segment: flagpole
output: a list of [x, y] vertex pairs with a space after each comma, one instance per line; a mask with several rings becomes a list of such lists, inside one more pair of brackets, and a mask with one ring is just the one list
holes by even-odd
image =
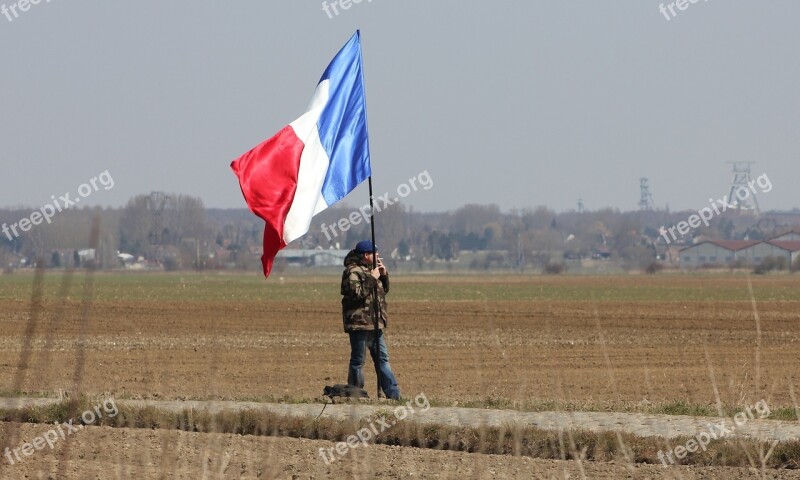
[[[376, 281], [373, 293], [373, 340], [372, 344], [373, 354], [373, 360], [376, 366], [377, 382], [377, 391], [376, 398], [380, 398], [381, 385], [380, 350], [378, 346], [380, 303], [378, 299], [378, 285]], [[370, 210], [371, 238], [373, 249], [373, 254], [372, 269], [377, 269], [377, 254], [375, 246], [376, 242], [374, 214], [374, 199], [371, 169], [371, 158], [370, 161], [370, 175], [368, 178]], [[368, 131], [368, 122], [366, 104], [366, 97], [365, 78], [363, 63], [363, 54], [361, 50], [361, 33], [359, 28], [355, 33], [358, 37], [359, 47], [359, 58], [361, 69], [361, 86], [364, 93], [364, 117], [365, 125]], [[369, 142], [367, 139], [367, 150], [369, 156]]]
[[[380, 350], [378, 345], [379, 327], [380, 303], [378, 297], [378, 284], [376, 281], [374, 288], [373, 295], [373, 340], [372, 344], [373, 356], [373, 360], [376, 366], [377, 382], [377, 391], [376, 398], [380, 398], [381, 386], [381, 374]], [[372, 264], [372, 270], [377, 269], [377, 256], [374, 215], [374, 198], [371, 174], [368, 178], [370, 207], [371, 242], [373, 247]], [[378, 282], [381, 280], [377, 279]]]

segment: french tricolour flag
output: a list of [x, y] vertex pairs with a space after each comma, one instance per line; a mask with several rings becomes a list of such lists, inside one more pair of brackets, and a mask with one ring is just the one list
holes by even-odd
[[322, 75], [306, 113], [270, 138], [233, 162], [231, 166], [237, 176], [245, 199], [250, 209], [266, 222], [264, 235], [262, 263], [265, 276], [269, 275], [275, 255], [289, 243], [307, 233], [313, 216], [339, 201], [371, 175], [360, 35], [358, 30], [335, 57]]

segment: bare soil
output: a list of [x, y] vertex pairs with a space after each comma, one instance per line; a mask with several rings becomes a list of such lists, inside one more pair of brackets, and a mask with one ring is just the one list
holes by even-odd
[[[766, 400], [771, 408], [797, 408], [800, 391], [800, 302], [796, 293], [800, 276], [753, 278], [757, 294], [752, 303], [743, 276], [669, 277], [526, 278], [422, 277], [397, 279], [392, 286], [388, 339], [391, 362], [405, 397], [423, 394], [438, 405], [503, 407], [548, 404], [571, 410], [617, 410], [677, 403], [736, 406]], [[79, 289], [63, 303], [46, 296], [40, 310], [31, 307], [30, 296], [0, 297], [0, 394], [39, 393], [49, 395], [77, 389], [87, 396], [144, 399], [261, 400], [319, 398], [324, 385], [345, 382], [349, 349], [334, 288], [338, 277], [312, 279], [287, 278], [285, 288], [318, 288], [333, 292], [298, 300], [292, 296], [258, 299], [232, 294], [229, 298], [185, 299], [178, 284], [173, 294], [153, 301], [147, 290], [115, 298], [99, 293], [89, 305], [82, 303]], [[439, 477], [516, 478], [581, 477], [576, 463], [374, 446], [357, 453], [355, 459], [324, 468], [315, 453], [321, 441], [228, 436], [166, 431], [112, 430], [98, 427], [86, 430], [63, 457], [71, 478], [163, 478], [197, 478], [198, 471], [218, 471], [225, 452], [238, 457], [228, 465], [228, 474], [252, 478], [322, 478], [329, 476]], [[585, 463], [588, 478], [674, 478], [673, 468]], [[681, 478], [763, 478], [753, 471], [680, 468]], [[38, 471], [62, 471], [50, 452], [37, 452], [35, 459], [13, 469], [39, 479]], [[742, 295], [705, 296], [711, 282], [716, 289], [731, 288]], [[375, 375], [367, 361], [367, 388], [374, 397]], [[793, 478], [794, 472], [782, 471], [769, 478]], [[442, 292], [416, 296], [405, 292]], [[537, 294], [555, 288], [558, 294]], [[766, 301], [759, 292], [771, 292]]]
[[[404, 395], [411, 396], [424, 392], [430, 399], [455, 404], [502, 399], [524, 403], [533, 399], [556, 400], [575, 404], [687, 402], [705, 404], [721, 403], [735, 405], [766, 399], [770, 405], [792, 406], [792, 389], [800, 393], [800, 301], [758, 302], [759, 326], [755, 322], [751, 301], [620, 301], [486, 300], [433, 301], [395, 300], [390, 305], [390, 328], [387, 334], [392, 364]], [[92, 304], [84, 340], [85, 349], [79, 348], [81, 304], [78, 299], [69, 300], [59, 318], [54, 318], [55, 301], [48, 300], [30, 342], [28, 368], [20, 380], [18, 368], [30, 312], [29, 301], [0, 300], [0, 369], [0, 391], [51, 392], [71, 389], [77, 380], [87, 394], [113, 393], [122, 397], [160, 399], [208, 399], [317, 398], [326, 384], [345, 383], [349, 346], [336, 301], [316, 301], [104, 301], [101, 297]], [[614, 289], [635, 288], [640, 279], [616, 278], [605, 280]], [[782, 286], [800, 286], [800, 277], [764, 280]], [[375, 376], [367, 360], [367, 389], [374, 395]], [[665, 278], [656, 284], [668, 292], [674, 282], [697, 280]], [[563, 288], [580, 288], [580, 279], [562, 280]], [[712, 277], [709, 282], [745, 280]], [[79, 360], [83, 363], [79, 380], [75, 378]], [[443, 284], [451, 289], [450, 279], [435, 279]], [[456, 278], [456, 289], [467, 280]]]
[[[288, 438], [193, 433], [176, 431], [123, 429], [103, 427], [88, 427], [58, 443], [52, 451], [47, 446], [11, 466], [5, 459], [0, 464], [0, 477], [11, 479], [34, 478], [56, 478], [66, 480], [129, 478], [146, 480], [168, 478], [185, 479], [214, 478], [274, 479], [377, 478], [397, 479], [418, 478], [459, 479], [464, 478], [575, 479], [580, 478], [603, 479], [799, 479], [800, 473], [795, 471], [759, 471], [742, 468], [706, 467], [665, 467], [653, 465], [628, 465], [616, 463], [549, 461], [528, 458], [477, 454], [375, 445], [353, 449], [329, 465], [320, 458], [319, 449], [334, 447], [334, 442]], [[49, 426], [22, 425], [22, 437], [28, 439], [42, 435]], [[5, 432], [9, 425], [0, 423], [0, 432]]]

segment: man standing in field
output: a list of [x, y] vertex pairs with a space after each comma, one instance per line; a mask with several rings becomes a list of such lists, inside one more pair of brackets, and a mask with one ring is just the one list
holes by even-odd
[[[348, 374], [348, 384], [363, 388], [364, 384], [363, 368], [365, 361], [366, 348], [369, 348], [384, 395], [391, 399], [401, 399], [400, 391], [389, 363], [389, 356], [382, 329], [387, 327], [387, 306], [385, 296], [389, 289], [389, 280], [388, 271], [377, 253], [377, 248], [371, 241], [365, 240], [358, 243], [354, 250], [350, 251], [345, 259], [341, 287], [344, 331], [350, 336], [351, 353]], [[375, 326], [375, 296], [376, 289], [379, 308], [377, 330]], [[373, 269], [373, 255], [376, 256], [377, 268]]]

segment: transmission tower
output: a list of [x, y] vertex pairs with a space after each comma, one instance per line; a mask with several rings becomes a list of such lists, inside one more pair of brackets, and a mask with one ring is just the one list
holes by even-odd
[[152, 191], [148, 201], [148, 208], [152, 213], [152, 219], [151, 230], [149, 235], [151, 245], [161, 245], [164, 239], [163, 236], [163, 212], [167, 202], [170, 197], [163, 192]]
[[647, 178], [643, 177], [640, 180], [640, 197], [639, 206], [640, 210], [645, 211], [651, 211], [655, 210], [655, 206], [653, 198], [649, 188], [649, 182]]
[[583, 213], [584, 211], [584, 202], [582, 198], [579, 198], [577, 204], [577, 212], [579, 213]]
[[755, 190], [751, 186], [756, 183], [751, 178], [751, 166], [757, 162], [726, 162], [732, 165], [732, 171], [733, 177], [731, 183], [731, 188], [728, 197], [728, 204], [736, 209], [737, 213], [750, 213], [758, 216], [760, 212]]

